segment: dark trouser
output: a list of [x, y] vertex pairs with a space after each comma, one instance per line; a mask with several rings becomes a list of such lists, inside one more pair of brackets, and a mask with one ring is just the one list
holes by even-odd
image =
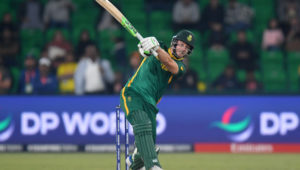
[[135, 142], [137, 149], [141, 156], [144, 162], [144, 164], [147, 170], [155, 165], [160, 166], [160, 164], [157, 158], [157, 155], [155, 151], [156, 135], [156, 115], [157, 111], [154, 107], [143, 100], [139, 95], [132, 93], [125, 93], [123, 88], [121, 96], [121, 108], [125, 113], [126, 117], [131, 124], [133, 128], [135, 138]]

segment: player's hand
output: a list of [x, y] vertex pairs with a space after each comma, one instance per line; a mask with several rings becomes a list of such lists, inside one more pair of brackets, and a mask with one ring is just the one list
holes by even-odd
[[139, 53], [144, 57], [149, 57], [151, 55], [150, 51], [144, 51], [141, 45], [141, 43], [138, 44]]
[[148, 53], [149, 51], [149, 54], [151, 50], [152, 50], [156, 51], [159, 47], [159, 43], [155, 37], [148, 37], [141, 40], [141, 47], [143, 48], [144, 52]]

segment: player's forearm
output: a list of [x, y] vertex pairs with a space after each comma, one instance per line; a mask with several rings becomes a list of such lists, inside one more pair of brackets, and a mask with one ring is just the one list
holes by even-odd
[[173, 74], [177, 74], [178, 70], [178, 65], [176, 63], [170, 56], [166, 51], [161, 48], [160, 48], [156, 51], [158, 54], [158, 58], [161, 62], [161, 63], [165, 65], [169, 71]]

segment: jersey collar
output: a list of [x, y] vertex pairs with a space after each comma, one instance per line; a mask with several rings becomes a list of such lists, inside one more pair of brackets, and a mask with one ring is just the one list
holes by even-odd
[[185, 58], [179, 58], [181, 59], [176, 58], [172, 53], [171, 47], [170, 49], [169, 47], [168, 52], [172, 59], [179, 61], [183, 60]]

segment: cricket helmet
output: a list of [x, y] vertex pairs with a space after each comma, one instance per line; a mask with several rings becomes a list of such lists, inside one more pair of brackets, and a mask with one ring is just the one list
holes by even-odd
[[[171, 43], [172, 50], [172, 54], [177, 58], [179, 57], [177, 56], [176, 51], [175, 51], [178, 40], [182, 41], [188, 45], [189, 47], [190, 45], [190, 50], [189, 50], [187, 55], [190, 55], [194, 47], [195, 41], [195, 37], [193, 33], [187, 30], [183, 30], [179, 31], [175, 36], [173, 36]], [[184, 57], [186, 57], [185, 55]]]

